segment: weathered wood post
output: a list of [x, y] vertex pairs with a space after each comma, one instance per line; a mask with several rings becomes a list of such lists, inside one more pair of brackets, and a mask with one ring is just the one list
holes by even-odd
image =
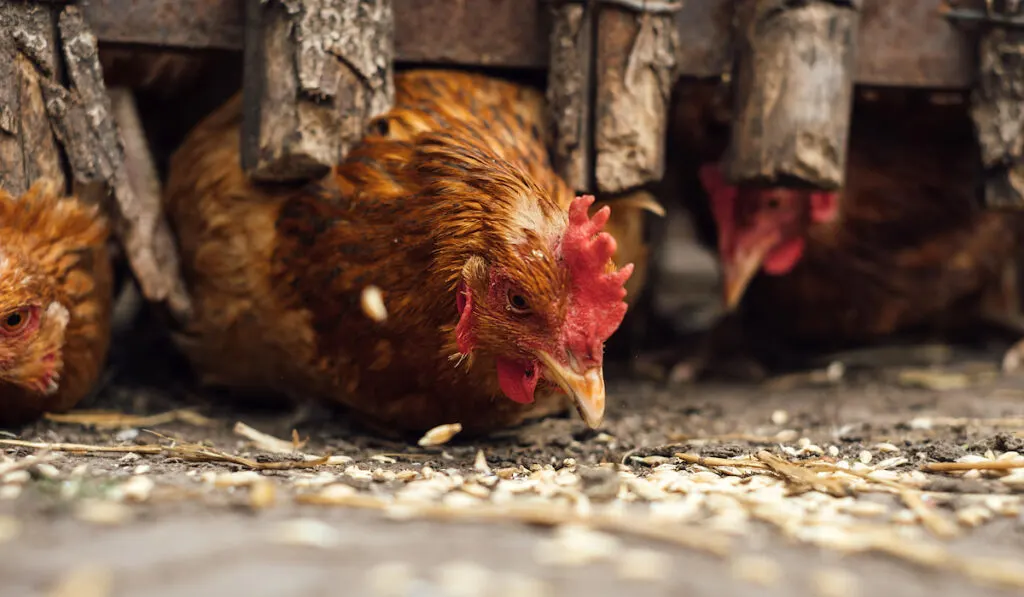
[[61, 164], [60, 148], [51, 132], [43, 91], [43, 84], [57, 78], [58, 50], [55, 25], [57, 15], [52, 7], [0, 0], [0, 70], [0, 186], [15, 196], [24, 193], [37, 178], [47, 177], [61, 184], [67, 183]]
[[843, 187], [853, 95], [853, 81], [857, 50], [861, 0], [738, 0], [736, 4], [734, 86], [735, 108], [730, 144], [725, 161], [727, 178], [735, 183], [776, 184], [786, 180], [826, 189]]
[[[62, 6], [60, 2], [40, 3], [0, 0], [0, 91], [0, 185], [13, 194], [22, 194], [37, 178], [46, 177], [64, 184], [82, 200], [102, 205], [110, 220], [144, 296], [151, 301], [165, 304], [175, 317], [187, 318], [191, 305], [179, 275], [177, 256], [170, 230], [160, 211], [159, 198], [152, 189], [140, 191], [145, 171], [133, 176], [126, 161], [124, 144], [116, 117], [130, 117], [133, 105], [116, 113], [103, 82], [96, 39], [75, 6]], [[136, 159], [149, 154], [146, 147], [131, 147]]]
[[242, 166], [255, 181], [278, 182], [307, 180], [323, 176], [364, 134], [367, 121], [389, 109], [394, 101], [393, 64], [394, 42], [394, 20], [391, 0], [247, 0], [244, 83], [245, 104], [242, 137]]
[[986, 5], [986, 13], [977, 13], [978, 19], [983, 21], [984, 27], [978, 39], [978, 76], [971, 95], [971, 116], [975, 126], [984, 172], [982, 204], [990, 208], [1024, 209], [1024, 106], [1024, 17], [1021, 0], [998, 0]]
[[679, 42], [675, 14], [682, 6], [681, 2], [645, 0], [633, 3], [606, 2], [598, 16], [596, 52], [596, 113], [594, 137], [596, 190], [602, 193], [621, 193], [661, 179], [665, 165], [665, 136], [667, 132], [670, 97], [675, 77]]
[[554, 133], [553, 162], [556, 170], [576, 192], [591, 190], [594, 178], [592, 157], [593, 133], [593, 108], [591, 97], [593, 87], [594, 67], [593, 39], [595, 35], [595, 11], [598, 4], [593, 0], [579, 2], [556, 2], [551, 4], [550, 64], [548, 74], [547, 97], [551, 128]]
[[667, 129], [670, 95], [676, 73], [678, 36], [674, 15], [683, 5], [677, 0], [553, 0], [549, 74], [547, 95], [554, 136], [554, 166], [575, 190], [607, 194], [622, 193], [660, 179], [664, 170], [664, 139]]

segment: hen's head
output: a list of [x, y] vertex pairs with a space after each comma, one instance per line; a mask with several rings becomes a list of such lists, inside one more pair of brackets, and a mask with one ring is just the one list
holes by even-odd
[[808, 229], [812, 224], [834, 221], [839, 213], [837, 193], [777, 187], [736, 187], [727, 183], [719, 167], [714, 164], [705, 164], [699, 171], [701, 182], [709, 196], [718, 231], [719, 258], [722, 267], [724, 300], [727, 309], [732, 310], [738, 305], [748, 285], [759, 270], [771, 275], [784, 275], [794, 268], [803, 255]]
[[31, 266], [27, 257], [13, 249], [0, 246], [0, 382], [8, 383], [28, 391], [50, 396], [57, 391], [62, 367], [62, 349], [69, 316], [68, 310], [57, 301], [55, 289], [49, 278]]
[[456, 329], [458, 350], [465, 355], [478, 350], [494, 357], [500, 386], [505, 396], [519, 403], [532, 403], [538, 381], [553, 384], [570, 396], [582, 418], [591, 427], [597, 427], [603, 418], [606, 397], [603, 376], [603, 345], [620, 324], [627, 310], [624, 285], [634, 269], [631, 263], [617, 270], [611, 260], [616, 248], [615, 240], [602, 230], [611, 212], [607, 205], [588, 217], [594, 197], [584, 196], [573, 199], [566, 220], [564, 212], [553, 218], [544, 217], [538, 204], [520, 211], [500, 242], [502, 247], [470, 257], [462, 270], [456, 298], [459, 319]]

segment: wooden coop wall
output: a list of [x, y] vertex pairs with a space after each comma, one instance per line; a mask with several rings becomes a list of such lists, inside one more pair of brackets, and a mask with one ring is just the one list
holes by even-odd
[[[395, 19], [395, 54], [398, 62], [430, 64], [442, 63], [510, 68], [547, 69], [549, 57], [548, 3], [540, 0], [393, 0]], [[945, 0], [863, 0], [860, 29], [860, 40], [855, 81], [859, 84], [963, 89], [971, 84], [976, 70], [975, 41], [942, 15]], [[192, 49], [242, 50], [244, 37], [244, 2], [237, 0], [104, 0], [82, 3], [82, 11], [101, 42]], [[728, 70], [732, 40], [731, 23], [734, 0], [686, 0], [675, 17], [681, 40], [679, 75], [705, 77], [717, 76]], [[960, 1], [957, 6], [983, 8], [983, 0]]]

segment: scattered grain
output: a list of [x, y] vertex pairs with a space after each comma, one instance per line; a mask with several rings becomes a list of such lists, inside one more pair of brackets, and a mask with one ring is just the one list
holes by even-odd
[[62, 577], [57, 582], [47, 593], [48, 597], [107, 597], [113, 593], [113, 575], [110, 569], [96, 565], [90, 564], [76, 567]]
[[666, 553], [648, 549], [626, 549], [618, 555], [617, 564], [617, 573], [620, 578], [628, 580], [645, 581], [660, 581], [668, 578], [671, 568], [671, 560]]
[[834, 568], [826, 568], [811, 572], [810, 581], [812, 588], [819, 597], [857, 597], [860, 592], [859, 581], [857, 577], [846, 570]]
[[363, 312], [367, 317], [376, 322], [380, 323], [386, 321], [388, 316], [381, 289], [376, 286], [371, 285], [364, 288], [361, 294], [360, 304]]
[[418, 445], [424, 447], [441, 445], [445, 444], [453, 438], [458, 433], [463, 429], [461, 423], [453, 423], [451, 424], [443, 424], [435, 427], [426, 432], [418, 441]]
[[482, 597], [488, 594], [488, 589], [491, 584], [491, 571], [479, 564], [469, 561], [450, 561], [439, 566], [435, 572], [436, 581], [443, 594], [449, 597]]
[[735, 577], [744, 581], [763, 586], [772, 586], [778, 584], [782, 576], [782, 570], [777, 561], [766, 556], [756, 555], [743, 555], [734, 559], [732, 563], [732, 572]]
[[328, 549], [341, 544], [341, 534], [334, 528], [322, 521], [308, 518], [298, 518], [279, 523], [272, 529], [271, 540], [277, 543], [301, 546], [307, 546]]
[[118, 525], [128, 522], [132, 517], [132, 511], [129, 507], [117, 502], [91, 499], [84, 499], [77, 503], [74, 512], [76, 518], [81, 521], [99, 525]]
[[411, 590], [416, 578], [411, 566], [406, 562], [384, 562], [373, 567], [366, 573], [367, 581], [372, 592], [379, 597], [405, 597], [411, 594]]
[[21, 524], [19, 520], [15, 518], [7, 516], [0, 516], [0, 544], [11, 541], [18, 537], [21, 531]]

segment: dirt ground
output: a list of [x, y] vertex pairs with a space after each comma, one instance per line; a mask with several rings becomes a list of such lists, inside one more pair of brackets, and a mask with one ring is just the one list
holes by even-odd
[[[862, 595], [1024, 595], [1024, 377], [997, 373], [998, 355], [957, 353], [937, 366], [857, 367], [855, 355], [847, 355], [846, 369], [774, 378], [762, 384], [671, 384], [610, 371], [608, 416], [602, 430], [589, 431], [574, 413], [479, 439], [459, 437], [436, 447], [382, 438], [343, 423], [334, 411], [314, 410], [293, 426], [288, 412], [243, 410], [200, 397], [172, 374], [120, 369], [90, 407], [120, 414], [46, 421], [0, 434], [0, 595], [151, 596], [247, 595], [258, 596], [379, 595], [430, 596], [769, 595], [843, 597]], [[961, 470], [932, 472], [936, 464]]]

